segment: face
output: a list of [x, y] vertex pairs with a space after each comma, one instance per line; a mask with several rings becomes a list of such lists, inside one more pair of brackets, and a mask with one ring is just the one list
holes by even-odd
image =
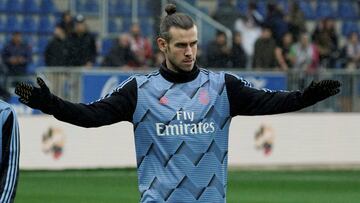
[[164, 54], [166, 62], [167, 67], [171, 70], [178, 72], [179, 69], [183, 71], [191, 71], [194, 65], [196, 59], [198, 38], [197, 35], [197, 27], [195, 26], [187, 30], [175, 27], [171, 27], [169, 31], [170, 37], [169, 43], [165, 39], [159, 38], [156, 40], [160, 49]]
[[78, 33], [81, 33], [86, 32], [86, 28], [87, 30], [85, 23], [83, 22], [79, 23], [76, 23], [75, 27], [75, 31]]
[[22, 38], [21, 34], [14, 34], [13, 37], [13, 42], [16, 44], [20, 44], [22, 42]]

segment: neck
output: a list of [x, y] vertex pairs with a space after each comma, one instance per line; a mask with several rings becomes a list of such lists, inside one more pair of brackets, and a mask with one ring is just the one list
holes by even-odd
[[[163, 77], [170, 82], [177, 83], [183, 83], [191, 81], [195, 79], [198, 75], [200, 71], [198, 67], [195, 64], [191, 71], [184, 71], [179, 68], [176, 66], [172, 66], [171, 62], [169, 62], [166, 60], [167, 61], [162, 63], [160, 68], [160, 72]], [[169, 65], [167, 64], [170, 63]]]

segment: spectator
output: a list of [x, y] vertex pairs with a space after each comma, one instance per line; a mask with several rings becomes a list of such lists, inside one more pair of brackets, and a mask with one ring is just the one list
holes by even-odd
[[266, 19], [264, 23], [264, 26], [268, 27], [271, 29], [273, 37], [276, 41], [277, 43], [281, 43], [282, 38], [289, 30], [289, 26], [287, 22], [286, 23], [284, 15], [282, 11], [282, 10], [273, 3], [268, 3], [267, 8], [267, 15]]
[[291, 47], [291, 49], [290, 54], [294, 69], [300, 69], [306, 71], [307, 73], [311, 73], [315, 71], [318, 66], [319, 60], [318, 52], [316, 48], [310, 41], [309, 36], [305, 33], [304, 33], [300, 35], [300, 37], [299, 42], [298, 42]]
[[235, 31], [240, 32], [243, 40], [242, 39], [242, 44], [245, 52], [247, 56], [247, 63], [246, 67], [251, 67], [251, 64], [254, 52], [254, 48], [256, 40], [260, 37], [261, 33], [261, 29], [260, 25], [262, 24], [264, 20], [262, 15], [256, 10], [257, 6], [254, 2], [250, 2], [249, 5], [248, 9], [247, 14], [246, 16], [242, 18], [238, 18], [235, 23]]
[[27, 66], [31, 61], [31, 55], [32, 57], [31, 49], [29, 45], [23, 42], [22, 36], [20, 32], [15, 32], [12, 36], [11, 41], [6, 44], [2, 51], [2, 59], [8, 70], [8, 74], [13, 76], [17, 76], [26, 75], [27, 71]]
[[345, 50], [347, 62], [347, 65], [346, 65], [348, 69], [360, 69], [360, 47], [359, 34], [355, 32], [353, 32], [349, 35], [347, 43], [345, 46]]
[[222, 2], [221, 3], [217, 9], [213, 17], [214, 19], [226, 27], [232, 30], [234, 30], [234, 24], [239, 15], [234, 4], [234, 0], [226, 0]]
[[291, 63], [290, 51], [291, 47], [293, 44], [293, 37], [291, 33], [289, 32], [283, 36], [282, 43], [277, 46], [275, 50], [275, 53], [278, 64], [280, 69], [284, 71], [287, 71], [292, 64]]
[[274, 39], [272, 37], [272, 32], [270, 28], [268, 27], [263, 27], [262, 31], [261, 36], [255, 43], [254, 55], [253, 60], [253, 67], [256, 68], [267, 68], [265, 69], [271, 68], [275, 68], [277, 63], [276, 61], [275, 54], [276, 43]]
[[74, 21], [72, 16], [70, 12], [71, 11], [66, 11], [64, 12], [63, 12], [61, 20], [58, 25], [61, 27], [62, 27], [68, 37], [74, 30]]
[[140, 26], [138, 23], [134, 23], [131, 27], [130, 34], [130, 47], [131, 51], [135, 54], [136, 58], [136, 63], [130, 63], [130, 66], [135, 67], [141, 67], [150, 65], [153, 56], [151, 44], [149, 40], [141, 35], [141, 31]]
[[224, 68], [228, 67], [229, 57], [230, 51], [228, 47], [227, 46], [227, 41], [225, 33], [218, 31], [216, 35], [215, 40], [211, 41], [208, 46], [207, 49], [207, 57], [208, 67], [219, 68]]
[[236, 32], [234, 33], [232, 49], [230, 55], [231, 67], [236, 68], [244, 68], [246, 67], [247, 57], [245, 52], [242, 46], [242, 38], [240, 33], [238, 32]]
[[78, 15], [75, 20], [75, 28], [74, 33], [72, 33], [69, 37], [68, 41], [69, 45], [69, 57], [68, 61], [70, 66], [82, 66], [91, 67], [95, 63], [96, 57], [97, 52], [96, 51], [95, 37], [89, 32], [86, 24], [85, 19], [82, 15]]
[[312, 37], [314, 44], [318, 47], [320, 56], [320, 64], [324, 67], [326, 67], [331, 68], [335, 66], [335, 60], [338, 56], [338, 37], [336, 33], [334, 20], [329, 18], [327, 18], [320, 21], [320, 22], [313, 33]]
[[3, 99], [1, 100], [8, 101], [10, 98], [10, 94], [7, 90], [7, 70], [5, 66], [1, 63], [0, 64], [0, 100]]
[[305, 19], [304, 14], [300, 8], [298, 4], [298, 2], [292, 2], [290, 5], [288, 17], [287, 15], [286, 20], [288, 21], [289, 27], [289, 31], [292, 35], [295, 42], [297, 42], [299, 38], [300, 33], [302, 33], [306, 31], [305, 23]]
[[66, 39], [66, 35], [65, 31], [61, 26], [57, 25], [54, 30], [53, 37], [49, 43], [47, 44], [44, 55], [45, 61], [46, 66], [67, 66], [68, 64], [68, 48]]
[[105, 58], [102, 65], [104, 66], [111, 67], [122, 67], [126, 66], [130, 63], [137, 63], [136, 58], [134, 54], [131, 50], [130, 47], [129, 36], [126, 34], [121, 34], [116, 40], [109, 53]]

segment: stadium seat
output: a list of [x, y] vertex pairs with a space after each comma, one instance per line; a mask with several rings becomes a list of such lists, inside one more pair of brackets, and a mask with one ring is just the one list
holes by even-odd
[[123, 18], [122, 21], [123, 19], [122, 24], [122, 31], [125, 32], [129, 32], [130, 30], [131, 24], [132, 26], [131, 18]]
[[315, 13], [313, 8], [312, 7], [310, 2], [309, 1], [305, 1], [301, 0], [302, 1], [298, 1], [300, 9], [302, 10], [306, 19], [315, 19]]
[[120, 31], [119, 27], [115, 19], [111, 18], [109, 21], [108, 26], [108, 32], [112, 33], [116, 33]]
[[277, 0], [278, 4], [283, 10], [286, 15], [289, 11], [289, 2], [286, 0]]
[[40, 11], [40, 6], [36, 0], [25, 0], [27, 1], [23, 1], [22, 7], [23, 7], [22, 9], [25, 14], [30, 14], [39, 13]]
[[239, 14], [245, 14], [247, 10], [248, 6], [248, 1], [246, 0], [242, 1], [237, 1], [236, 6], [237, 10], [241, 13]]
[[8, 0], [6, 4], [6, 11], [10, 13], [18, 13], [22, 12], [22, 4], [20, 0]]
[[109, 1], [109, 14], [112, 16], [118, 16], [127, 17], [131, 17], [131, 2], [129, 1]]
[[103, 39], [102, 42], [101, 51], [101, 55], [103, 56], [107, 55], [110, 51], [113, 45], [115, 40], [113, 39], [112, 39], [106, 38], [108, 39]]
[[329, 1], [319, 1], [317, 2], [316, 13], [316, 17], [319, 19], [326, 18], [330, 17], [331, 18], [336, 16], [336, 13], [333, 7]]
[[84, 6], [85, 12], [90, 13], [96, 13], [100, 11], [99, 7], [99, 3], [98, 0], [86, 0], [84, 4]]
[[341, 29], [342, 33], [344, 36], [348, 36], [350, 33], [355, 32], [360, 32], [360, 29], [358, 23], [355, 21], [343, 21], [342, 27]]
[[38, 39], [37, 46], [38, 51], [37, 49], [37, 51], [39, 54], [43, 54], [48, 43], [49, 39], [50, 38], [45, 37], [41, 37]]
[[7, 18], [5, 28], [5, 32], [9, 32], [11, 33], [17, 31], [21, 31], [21, 23], [19, 21], [18, 17], [15, 15], [8, 15]]
[[152, 13], [151, 12], [151, 11], [147, 5], [143, 3], [141, 3], [140, 5], [139, 3], [138, 11], [139, 17], [150, 17]]
[[28, 16], [25, 18], [24, 19], [22, 23], [21, 30], [26, 33], [33, 33], [37, 32], [37, 26], [38, 28], [37, 24], [36, 19], [33, 18], [35, 17]]
[[41, 0], [40, 8], [40, 12], [44, 14], [54, 14], [58, 12], [56, 7], [53, 1], [51, 0]]
[[153, 35], [153, 26], [148, 19], [143, 19], [141, 20], [140, 18], [140, 28], [143, 36], [149, 37]]
[[0, 12], [6, 12], [6, 1], [4, 0], [0, 0]]
[[340, 18], [348, 20], [351, 19], [349, 20], [355, 19], [359, 17], [357, 14], [355, 6], [353, 2], [345, 1], [339, 1], [338, 10], [338, 14]]
[[48, 34], [53, 32], [55, 26], [54, 25], [51, 20], [48, 16], [41, 16], [38, 24], [38, 32], [44, 34]]
[[265, 1], [258, 1], [257, 4], [257, 9], [259, 13], [263, 16], [266, 16], [267, 12], [267, 2]]
[[6, 32], [5, 26], [6, 28], [6, 24], [3, 18], [1, 16], [0, 19], [0, 32]]

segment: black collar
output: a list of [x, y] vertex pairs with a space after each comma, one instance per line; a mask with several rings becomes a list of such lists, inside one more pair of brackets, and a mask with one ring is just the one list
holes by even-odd
[[175, 72], [167, 68], [167, 67], [165, 62], [161, 64], [160, 69], [160, 73], [164, 78], [170, 82], [177, 83], [185, 83], [194, 80], [198, 75], [200, 71], [196, 64], [194, 66], [192, 70], [188, 72], [184, 71], [180, 72]]

